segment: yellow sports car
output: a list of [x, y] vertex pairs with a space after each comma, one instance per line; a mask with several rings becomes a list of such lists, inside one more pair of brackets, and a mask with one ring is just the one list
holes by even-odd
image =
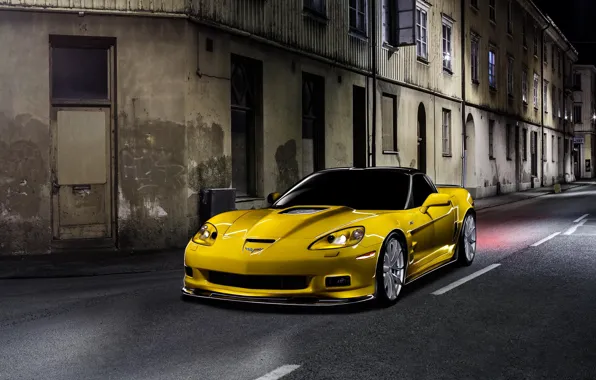
[[337, 168], [320, 171], [306, 177], [282, 195], [275, 193], [268, 195], [270, 207], [265, 209], [229, 211], [215, 216], [205, 223], [187, 245], [184, 258], [185, 273], [182, 290], [183, 297], [196, 297], [269, 304], [332, 305], [375, 300], [387, 306], [395, 303], [403, 286], [438, 268], [454, 262], [469, 266], [474, 259], [476, 250], [476, 219], [472, 197], [466, 189], [456, 186], [435, 186], [427, 175], [414, 168]]

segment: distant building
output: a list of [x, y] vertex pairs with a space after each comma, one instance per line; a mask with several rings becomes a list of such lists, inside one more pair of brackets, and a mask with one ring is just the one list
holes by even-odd
[[575, 133], [573, 149], [573, 157], [574, 173], [577, 178], [596, 178], [594, 164], [596, 149], [595, 129], [596, 123], [596, 67], [592, 65], [575, 65], [573, 73], [573, 84], [574, 98], [572, 118]]
[[[568, 141], [574, 132], [563, 116], [571, 107], [565, 82], [578, 55], [557, 28], [529, 1], [421, 0], [399, 1], [369, 1], [323, 0], [267, 1], [179, 0], [82, 2], [7, 0], [0, 9], [0, 42], [5, 49], [0, 61], [0, 253], [32, 253], [89, 248], [161, 249], [182, 247], [198, 227], [198, 190], [213, 187], [235, 187], [237, 208], [262, 207], [269, 192], [285, 190], [303, 176], [321, 168], [343, 166], [409, 166], [423, 169], [438, 183], [466, 185], [476, 198], [573, 179]], [[411, 23], [397, 24], [398, 17]]]

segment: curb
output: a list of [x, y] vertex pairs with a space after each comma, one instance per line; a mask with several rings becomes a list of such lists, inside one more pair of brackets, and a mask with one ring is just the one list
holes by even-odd
[[[549, 190], [544, 193], [539, 194], [534, 196], [530, 196], [524, 199], [519, 199], [493, 205], [487, 206], [480, 208], [475, 208], [476, 211], [481, 211], [498, 207], [511, 204], [525, 201], [541, 197], [548, 195], [556, 194], [553, 190]], [[577, 188], [586, 187], [592, 186], [592, 184], [584, 184], [580, 185], [572, 186], [560, 192], [563, 193], [569, 190]]]

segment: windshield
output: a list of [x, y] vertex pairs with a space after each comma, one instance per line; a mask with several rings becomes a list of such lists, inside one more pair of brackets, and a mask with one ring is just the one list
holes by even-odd
[[365, 210], [405, 210], [410, 184], [410, 175], [392, 170], [339, 170], [318, 173], [304, 179], [274, 203], [273, 208], [285, 208], [295, 206], [345, 206], [356, 209]]

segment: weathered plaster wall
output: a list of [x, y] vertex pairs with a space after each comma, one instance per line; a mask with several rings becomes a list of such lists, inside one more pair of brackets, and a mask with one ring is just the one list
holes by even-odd
[[[461, 184], [461, 160], [462, 147], [461, 134], [461, 102], [453, 101], [401, 86], [381, 81], [380, 80], [377, 92], [377, 130], [376, 141], [378, 166], [398, 166], [419, 168], [417, 139], [418, 109], [421, 103], [424, 107], [426, 118], [426, 172], [436, 183], [445, 184]], [[381, 98], [384, 93], [397, 96], [397, 137], [399, 154], [383, 154], [383, 123]], [[452, 157], [444, 157], [442, 153], [442, 112], [443, 108], [451, 110], [451, 131]]]
[[[531, 187], [531, 132], [538, 132], [537, 152], [538, 156], [538, 174], [540, 178], [541, 148], [540, 127], [529, 123], [517, 122], [501, 115], [491, 113], [469, 106], [467, 110], [473, 121], [468, 123], [469, 126], [473, 125], [474, 131], [473, 140], [468, 142], [473, 145], [470, 150], [473, 155], [470, 159], [468, 165], [473, 165], [467, 172], [473, 176], [466, 183], [466, 187], [470, 189], [475, 198], [480, 198], [497, 195], [497, 184], [500, 183], [500, 189], [501, 193], [517, 191], [518, 174], [516, 170], [516, 154], [520, 154], [519, 190], [525, 190]], [[519, 146], [516, 151], [514, 142], [511, 143], [512, 149], [511, 160], [506, 159], [506, 126], [509, 122], [513, 126], [518, 125], [515, 133], [519, 133]], [[493, 144], [494, 160], [489, 157], [489, 119], [495, 120], [493, 135]], [[528, 157], [526, 161], [523, 160], [522, 151], [523, 138], [522, 134], [525, 127], [528, 131], [527, 146]]]
[[[365, 85], [363, 77], [264, 46], [252, 43], [181, 20], [119, 17], [0, 12], [0, 40], [9, 49], [0, 61], [0, 161], [0, 227], [0, 251], [4, 253], [27, 252], [49, 252], [51, 239], [49, 137], [49, 63], [48, 34], [108, 36], [117, 38], [117, 198], [119, 247], [139, 249], [181, 247], [198, 227], [198, 191], [205, 187], [229, 187], [231, 183], [230, 77], [230, 53], [238, 54], [263, 61], [263, 156], [259, 194], [263, 199], [269, 192], [285, 190], [302, 176], [302, 132], [301, 111], [302, 71], [325, 76], [326, 124], [326, 167], [352, 165], [352, 84]], [[213, 39], [214, 52], [206, 52], [206, 38]], [[263, 205], [262, 198], [247, 207]], [[9, 43], [18, 38], [22, 44]]]
[[107, 36], [117, 38], [117, 98], [118, 162], [118, 210], [120, 243], [122, 247], [153, 248], [157, 247], [180, 246], [187, 236], [186, 201], [188, 197], [187, 184], [186, 129], [200, 122], [197, 118], [187, 119], [185, 104], [189, 75], [188, 24], [183, 20], [95, 16], [86, 16], [32, 13], [0, 12], [0, 41], [6, 49], [0, 61], [0, 152], [0, 179], [1, 223], [0, 248], [1, 252], [48, 252], [51, 239], [49, 173], [49, 78], [48, 35], [53, 34]]

